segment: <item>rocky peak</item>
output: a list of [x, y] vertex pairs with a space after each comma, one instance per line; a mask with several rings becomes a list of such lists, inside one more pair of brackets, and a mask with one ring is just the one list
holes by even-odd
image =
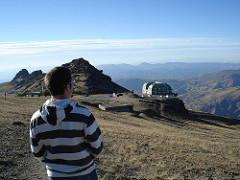
[[78, 58], [80, 59], [75, 59], [73, 60], [69, 63], [64, 64], [61, 66], [69, 68], [73, 74], [76, 73], [91, 73], [97, 71], [98, 71], [95, 67], [91, 65], [88, 61], [83, 58]]
[[35, 77], [42, 76], [43, 74], [41, 70], [38, 70], [33, 72], [29, 75], [34, 78]]
[[12, 81], [19, 79], [23, 79], [27, 77], [29, 74], [29, 73], [26, 69], [22, 69], [22, 70], [18, 72], [15, 76]]
[[65, 67], [70, 69], [72, 73], [73, 78], [76, 80], [76, 84], [80, 87], [74, 92], [76, 92], [83, 93], [83, 89], [87, 89], [85, 92], [92, 94], [97, 93], [102, 93], [123, 92], [127, 92], [128, 90], [120, 86], [113, 82], [109, 76], [103, 74], [103, 72], [99, 70], [92, 65], [86, 60], [82, 58], [78, 58], [80, 59], [75, 59], [73, 60], [69, 63], [63, 64], [62, 67]]

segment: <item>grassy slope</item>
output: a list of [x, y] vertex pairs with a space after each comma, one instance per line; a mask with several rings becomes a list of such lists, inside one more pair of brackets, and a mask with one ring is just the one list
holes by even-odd
[[[88, 107], [93, 113], [99, 124], [103, 134], [105, 149], [101, 156], [97, 161], [97, 169], [101, 179], [128, 179], [132, 178], [141, 179], [159, 179], [163, 178], [180, 179], [208, 179], [212, 178], [217, 179], [240, 179], [240, 138], [239, 125], [227, 125], [215, 120], [222, 120], [227, 121], [227, 118], [217, 118], [208, 114], [192, 113], [186, 118], [166, 116], [164, 119], [158, 119], [142, 118], [134, 116], [130, 113], [122, 113], [104, 112], [92, 107]], [[30, 154], [28, 140], [28, 130], [29, 120], [32, 114], [46, 98], [20, 98], [8, 97], [7, 101], [0, 97], [0, 114], [0, 123], [1, 127], [4, 132], [1, 136], [0, 176], [8, 179], [12, 177], [23, 177], [30, 178], [33, 171], [35, 179], [45, 177], [44, 166], [40, 163], [41, 171]], [[17, 121], [24, 122], [25, 126], [13, 126], [12, 122]], [[75, 97], [74, 100], [81, 101], [80, 97]], [[24, 162], [25, 166], [19, 166]]]

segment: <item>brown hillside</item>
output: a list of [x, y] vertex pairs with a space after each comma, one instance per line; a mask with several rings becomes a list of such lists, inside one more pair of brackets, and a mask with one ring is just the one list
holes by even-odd
[[228, 117], [233, 118], [239, 118], [240, 112], [240, 80], [239, 82], [240, 76], [240, 70], [226, 70], [215, 73], [201, 75], [197, 76], [172, 84], [173, 89], [175, 89], [179, 92], [180, 96], [179, 96], [184, 102], [187, 108], [190, 109], [207, 112], [220, 116]]
[[240, 86], [236, 87], [233, 87], [222, 89], [223, 88], [206, 91], [199, 91], [186, 94], [185, 94], [179, 97], [185, 102], [187, 108], [195, 110], [198, 110], [211, 113], [220, 116], [231, 117], [240, 119]]
[[[131, 112], [116, 112], [102, 111], [95, 107], [84, 104], [91, 110], [100, 126], [103, 135], [104, 145], [104, 151], [100, 157], [96, 162], [96, 166], [100, 179], [105, 180], [131, 180], [181, 179], [240, 179], [240, 150], [240, 145], [239, 120], [230, 119], [192, 111], [187, 114], [171, 114], [151, 117], [147, 116], [137, 115], [135, 111]], [[0, 119], [0, 179], [46, 179], [46, 171], [44, 165], [39, 161], [33, 158], [30, 152], [29, 141], [29, 121], [33, 113], [47, 99], [43, 97], [7, 97], [6, 101], [4, 97], [0, 98], [0, 110], [1, 114]], [[73, 100], [82, 104], [83, 101], [93, 104], [101, 97], [108, 97], [105, 95], [84, 97], [82, 96], [75, 96]], [[132, 94], [128, 97], [118, 97], [121, 99], [132, 99]]]

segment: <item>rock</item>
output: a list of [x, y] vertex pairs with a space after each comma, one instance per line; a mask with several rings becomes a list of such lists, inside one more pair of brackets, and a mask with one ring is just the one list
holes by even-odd
[[25, 124], [21, 122], [17, 121], [15, 122], [13, 122], [12, 125], [17, 126], [25, 126]]

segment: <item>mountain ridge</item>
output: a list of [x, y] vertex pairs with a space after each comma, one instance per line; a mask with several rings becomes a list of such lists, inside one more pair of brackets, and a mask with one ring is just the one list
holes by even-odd
[[221, 70], [234, 69], [240, 69], [240, 63], [206, 63], [200, 62], [196, 63], [174, 62], [162, 63], [158, 63], [152, 64], [143, 62], [137, 65], [123, 64], [113, 64], [115, 65], [109, 64], [95, 66], [99, 69], [102, 69], [107, 75], [111, 76], [113, 80], [129, 78], [150, 79], [184, 79], [199, 74], [203, 74], [221, 71]]
[[[116, 83], [112, 81], [110, 77], [106, 75], [100, 70], [91, 65], [88, 61], [82, 58], [78, 58], [80, 59], [75, 59], [68, 63], [62, 64], [61, 66], [69, 68], [72, 72], [73, 79], [75, 77], [76, 84], [79, 88], [75, 89], [74, 94], [92, 94], [103, 93], [101, 94], [111, 93], [128, 92], [128, 90], [122, 87]], [[35, 71], [30, 74], [26, 69], [21, 69], [10, 82], [2, 83], [0, 85], [0, 93], [2, 94], [6, 93], [11, 94], [25, 95], [33, 93], [33, 92], [46, 93], [46, 89], [44, 87], [44, 78], [45, 74], [40, 70]]]

